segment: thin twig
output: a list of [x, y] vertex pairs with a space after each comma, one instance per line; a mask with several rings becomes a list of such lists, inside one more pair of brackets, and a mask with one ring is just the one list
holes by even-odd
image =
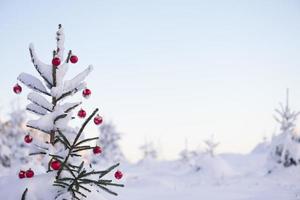
[[21, 200], [26, 200], [26, 195], [28, 191], [28, 188], [26, 188], [22, 195], [22, 196]]

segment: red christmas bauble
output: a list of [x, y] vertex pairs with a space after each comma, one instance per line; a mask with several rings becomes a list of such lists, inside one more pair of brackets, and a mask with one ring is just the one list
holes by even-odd
[[99, 154], [102, 153], [102, 150], [100, 146], [95, 146], [93, 149], [93, 153], [95, 154]]
[[19, 94], [22, 92], [22, 87], [18, 84], [16, 84], [13, 88], [14, 93]]
[[55, 56], [52, 60], [52, 65], [56, 67], [60, 65], [61, 61], [60, 58], [56, 57]]
[[74, 64], [78, 62], [78, 57], [76, 55], [72, 55], [70, 58], [70, 62]]
[[34, 171], [30, 169], [26, 171], [26, 177], [28, 178], [32, 178], [34, 175]]
[[24, 137], [24, 141], [27, 143], [31, 143], [33, 139], [31, 135], [27, 135]]
[[103, 122], [103, 118], [99, 115], [97, 115], [94, 119], [94, 123], [97, 125], [99, 125]]
[[79, 116], [77, 117], [84, 118], [86, 117], [86, 111], [82, 109], [79, 110], [77, 115]]
[[86, 88], [86, 89], [83, 90], [82, 94], [84, 98], [89, 98], [91, 94], [91, 90]]
[[26, 172], [22, 170], [21, 169], [18, 175], [20, 179], [22, 179], [26, 177]]
[[119, 171], [116, 171], [114, 175], [117, 180], [118, 178], [118, 180], [122, 178], [123, 177], [123, 173], [122, 172], [118, 170]]
[[55, 160], [51, 162], [51, 168], [54, 170], [59, 170], [61, 167], [61, 162], [57, 160]]

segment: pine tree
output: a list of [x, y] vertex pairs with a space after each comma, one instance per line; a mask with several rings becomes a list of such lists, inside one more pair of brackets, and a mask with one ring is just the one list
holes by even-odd
[[280, 109], [275, 110], [279, 117], [275, 116], [275, 120], [280, 124], [280, 131], [278, 135], [273, 137], [272, 142], [272, 150], [271, 155], [276, 162], [282, 164], [286, 167], [293, 165], [296, 165], [299, 159], [298, 150], [300, 148], [299, 139], [295, 132], [296, 121], [299, 114], [299, 112], [294, 111], [290, 108], [289, 103], [289, 92], [287, 89], [286, 100], [286, 105], [280, 104]]
[[216, 148], [218, 147], [219, 143], [215, 141], [214, 136], [213, 134], [211, 137], [211, 138], [208, 139], [204, 141], [204, 142], [206, 146], [206, 153], [207, 153], [212, 157], [216, 156], [215, 155]]
[[[61, 25], [59, 25], [56, 38], [57, 42], [57, 47], [53, 52], [52, 64], [45, 64], [38, 58], [33, 45], [31, 43], [29, 48], [31, 59], [36, 70], [44, 82], [32, 75], [27, 73], [22, 73], [18, 76], [18, 80], [32, 90], [28, 95], [28, 99], [32, 102], [25, 108], [36, 114], [38, 118], [27, 122], [27, 127], [40, 131], [49, 136], [48, 142], [40, 142], [34, 138], [32, 142], [29, 140], [33, 149], [30, 155], [42, 155], [47, 162], [48, 169], [47, 173], [51, 173], [54, 177], [54, 181], [53, 185], [57, 188], [57, 194], [55, 199], [83, 199], [87, 198], [87, 192], [91, 192], [95, 188], [99, 188], [114, 195], [118, 195], [107, 187], [110, 186], [122, 186], [124, 185], [114, 183], [110, 180], [104, 179], [106, 175], [120, 165], [118, 163], [105, 170], [95, 170], [92, 165], [83, 159], [81, 155], [89, 151], [93, 151], [95, 147], [89, 145], [89, 142], [98, 140], [98, 137], [83, 139], [83, 132], [88, 124], [93, 118], [96, 125], [99, 109], [97, 108], [86, 117], [86, 110], [80, 109], [77, 114], [79, 118], [85, 118], [80, 129], [71, 127], [69, 123], [74, 117], [73, 111], [80, 106], [83, 102], [65, 102], [66, 99], [83, 90], [83, 97], [86, 93], [86, 86], [85, 79], [93, 69], [91, 65], [72, 79], [68, 80], [64, 80], [70, 62], [74, 64], [78, 61], [78, 57], [70, 50], [65, 60], [63, 62], [65, 36]], [[18, 94], [22, 91], [22, 87], [18, 83], [14, 88], [14, 92]], [[115, 174], [116, 179], [121, 179], [121, 172], [118, 170]], [[30, 187], [24, 191], [23, 198], [26, 199], [26, 193], [30, 192]], [[33, 171], [29, 171], [28, 175], [33, 176]], [[96, 153], [95, 156], [100, 156]]]
[[101, 157], [97, 157], [93, 158], [93, 163], [103, 162], [107, 163], [124, 161], [124, 155], [120, 147], [119, 142], [121, 138], [121, 134], [116, 130], [115, 125], [110, 122], [108, 122], [102, 124], [99, 129], [100, 133], [99, 138], [100, 138], [98, 142], [103, 150], [101, 154]]

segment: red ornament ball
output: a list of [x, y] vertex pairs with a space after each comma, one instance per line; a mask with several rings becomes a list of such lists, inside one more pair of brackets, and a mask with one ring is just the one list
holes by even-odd
[[56, 67], [60, 65], [61, 61], [60, 58], [56, 57], [55, 56], [52, 60], [52, 65]]
[[26, 177], [26, 172], [22, 170], [21, 169], [18, 175], [20, 179], [22, 179]]
[[70, 58], [70, 62], [74, 64], [78, 62], [78, 57], [76, 55], [72, 55]]
[[83, 90], [82, 94], [84, 98], [89, 98], [91, 94], [91, 90], [86, 88], [86, 89]]
[[24, 141], [27, 143], [31, 143], [33, 139], [31, 135], [27, 135], [24, 137]]
[[103, 122], [103, 118], [99, 115], [97, 115], [94, 119], [94, 123], [97, 125], [99, 125]]
[[55, 160], [51, 162], [51, 168], [54, 170], [59, 170], [61, 167], [61, 162], [57, 160]]
[[102, 150], [100, 146], [95, 146], [93, 149], [93, 153], [95, 154], [99, 154], [102, 153]]
[[34, 175], [34, 171], [30, 169], [26, 171], [26, 177], [28, 178], [32, 178]]
[[86, 111], [82, 109], [81, 108], [78, 112], [78, 114], [77, 114], [79, 118], [85, 118], [86, 116]]
[[16, 84], [13, 88], [14, 93], [19, 94], [22, 92], [22, 87], [18, 84]]
[[118, 180], [122, 178], [123, 177], [123, 173], [122, 172], [118, 170], [119, 171], [116, 171], [114, 175], [117, 180], [118, 178]]

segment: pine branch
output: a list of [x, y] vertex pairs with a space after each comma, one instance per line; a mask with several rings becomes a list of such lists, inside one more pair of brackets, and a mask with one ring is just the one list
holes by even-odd
[[[52, 112], [52, 110], [42, 105], [36, 101], [34, 101], [36, 100], [29, 95], [33, 95], [35, 93], [32, 93], [28, 95], [28, 100], [29, 100], [34, 104], [41, 107], [42, 108], [50, 112]], [[38, 97], [42, 98], [42, 96], [40, 96]], [[36, 95], [38, 95], [37, 93]], [[46, 99], [45, 100], [46, 102]]]
[[55, 118], [53, 122], [54, 122], [55, 125], [57, 121], [66, 117], [68, 115], [66, 114], [62, 114], [60, 115], [59, 115]]
[[44, 152], [36, 152], [34, 153], [29, 153], [29, 156], [38, 155], [46, 155], [48, 153]]
[[82, 133], [86, 126], [89, 122], [96, 114], [99, 110], [97, 107], [92, 113], [86, 120], [81, 127], [74, 141], [73, 145], [75, 146], [77, 142], [77, 141], [80, 137]]
[[34, 110], [30, 108], [27, 107], [26, 110], [34, 113], [38, 115], [44, 116], [46, 114], [41, 112], [40, 112], [36, 110]]
[[[56, 66], [52, 65], [52, 72], [53, 86], [51, 87], [55, 87], [57, 86], [56, 75], [56, 70], [57, 70]], [[50, 142], [53, 146], [55, 143], [55, 130], [52, 130], [50, 134]], [[56, 97], [52, 96], [53, 111], [55, 109], [57, 102], [57, 101]], [[59, 49], [58, 48], [56, 53], [58, 53]], [[61, 25], [59, 25], [59, 30], [61, 27]], [[54, 52], [53, 54], [55, 54]], [[53, 56], [54, 58], [54, 55]]]
[[50, 87], [50, 88], [53, 87], [52, 83], [44, 76], [40, 70], [39, 71], [38, 65], [35, 64], [35, 59], [34, 58], [33, 51], [30, 47], [29, 50], [32, 62], [35, 68], [40, 75], [44, 80]]
[[65, 109], [65, 113], [67, 113], [74, 109], [83, 103], [81, 102], [79, 102], [79, 103], [71, 107], [66, 110]]
[[115, 192], [114, 192], [107, 188], [99, 184], [97, 186], [103, 190], [113, 195], [117, 196], [118, 194]]
[[85, 146], [87, 147], [75, 148], [73, 149], [72, 153], [76, 153], [81, 151], [90, 150], [88, 149], [93, 149], [93, 147], [89, 146]]
[[67, 162], [70, 156], [73, 152], [74, 147], [75, 149], [76, 144], [82, 133], [84, 129], [89, 122], [98, 111], [99, 110], [98, 108], [93, 111], [93, 112], [86, 120], [83, 124], [76, 136], [76, 137], [73, 142], [73, 144], [72, 144], [70, 149], [69, 150], [68, 154], [62, 164], [62, 166], [60, 170], [58, 171], [57, 176], [57, 180], [60, 175], [62, 171], [64, 166], [67, 166]]
[[26, 126], [29, 128], [31, 128], [36, 130], [41, 131], [47, 134], [50, 134], [50, 132], [42, 129], [41, 128], [32, 126], [27, 124]]
[[95, 138], [90, 138], [82, 140], [75, 145], [76, 146], [80, 145], [80, 144], [94, 140], [98, 140], [100, 138], [98, 137], [93, 137]]
[[121, 164], [118, 163], [114, 165], [107, 169], [108, 170], [103, 171], [103, 174], [102, 174], [98, 177], [101, 178], [117, 167]]
[[26, 200], [26, 196], [28, 191], [28, 188], [26, 188], [22, 195], [22, 196], [21, 200]]
[[52, 157], [55, 159], [60, 161], [60, 159], [65, 159], [61, 156], [50, 154], [48, 155]]
[[[31, 89], [39, 92], [48, 96], [51, 96], [49, 92], [48, 93], [42, 82], [37, 78], [29, 74], [25, 73], [21, 73], [18, 77], [17, 79], [25, 85]], [[29, 78], [35, 81], [35, 83], [38, 83], [40, 87], [38, 87], [27, 81], [28, 77]]]
[[63, 94], [59, 97], [58, 96], [57, 101], [59, 101], [65, 98], [66, 97], [67, 97], [76, 93], [81, 90], [81, 88], [84, 86], [80, 85], [79, 86], [70, 91]]
[[60, 130], [58, 128], [57, 132], [58, 130], [59, 135], [62, 139], [61, 140], [58, 136], [57, 138], [69, 149], [71, 148], [71, 145], [68, 140]]
[[67, 58], [65, 62], [68, 63], [69, 63], [69, 62], [72, 52], [73, 51], [69, 50]]

